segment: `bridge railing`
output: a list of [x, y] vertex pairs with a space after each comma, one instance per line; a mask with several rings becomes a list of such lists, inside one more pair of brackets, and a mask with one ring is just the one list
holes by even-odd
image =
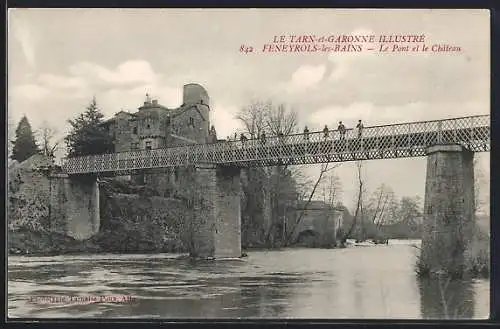
[[268, 159], [279, 159], [284, 156], [289, 158], [338, 153], [349, 153], [369, 150], [378, 151], [402, 148], [413, 148], [418, 147], [423, 150], [426, 146], [443, 143], [448, 144], [461, 144], [467, 146], [476, 151], [486, 150], [486, 146], [476, 147], [480, 144], [489, 146], [490, 138], [490, 115], [468, 117], [440, 120], [365, 127], [362, 131], [360, 137], [356, 129], [348, 129], [343, 137], [338, 130], [330, 130], [326, 136], [322, 131], [281, 136], [271, 136], [263, 140], [259, 138], [250, 139], [245, 141], [225, 141], [212, 144], [199, 144], [169, 148], [84, 156], [64, 159], [62, 163], [63, 169], [70, 173], [83, 173], [130, 170], [139, 169], [184, 166], [191, 165], [202, 162], [221, 163], [241, 162]]

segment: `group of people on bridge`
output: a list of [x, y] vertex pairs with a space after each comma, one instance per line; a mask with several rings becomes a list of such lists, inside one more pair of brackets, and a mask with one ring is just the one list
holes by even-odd
[[[341, 120], [340, 120], [337, 128], [337, 132], [338, 130], [340, 136], [340, 140], [344, 140], [346, 135], [347, 129]], [[358, 124], [356, 126], [357, 133], [357, 137], [360, 138], [362, 137], [362, 133], [364, 126], [362, 122], [362, 120], [358, 120]], [[329, 138], [330, 134], [330, 130], [326, 124], [323, 130], [324, 138], [325, 139]], [[304, 130], [304, 135], [307, 136], [306, 138], [308, 141], [308, 137], [309, 131], [307, 127], [307, 125]]]
[[[348, 130], [341, 120], [338, 125], [337, 130], [339, 132], [340, 140], [344, 140]], [[364, 126], [362, 120], [358, 120], [356, 127], [357, 134], [357, 138], [362, 138], [362, 133]], [[336, 130], [330, 130], [326, 124], [323, 130], [323, 136], [326, 141], [330, 136], [330, 132], [334, 132]], [[309, 143], [310, 131], [306, 125], [303, 132], [304, 140]], [[264, 145], [267, 141], [265, 132], [262, 132], [258, 137], [260, 143]], [[247, 136], [243, 132], [240, 135], [239, 141], [243, 144], [248, 140]], [[227, 137], [227, 141], [238, 141], [238, 136], [236, 132], [233, 139], [229, 136]], [[282, 132], [278, 132], [277, 137], [281, 142], [285, 136]], [[251, 139], [256, 139], [252, 133], [251, 135]]]

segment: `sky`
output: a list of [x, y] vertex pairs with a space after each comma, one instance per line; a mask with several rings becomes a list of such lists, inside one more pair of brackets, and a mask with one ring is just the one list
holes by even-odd
[[[219, 136], [224, 138], [241, 127], [234, 115], [253, 99], [270, 99], [278, 103], [285, 103], [297, 110], [301, 126], [308, 125], [310, 130], [320, 130], [326, 124], [334, 128], [340, 119], [350, 128], [361, 118], [366, 126], [490, 113], [490, 48], [489, 11], [478, 10], [246, 9], [10, 9], [8, 19], [8, 112], [10, 124], [16, 125], [22, 115], [27, 115], [35, 130], [47, 123], [58, 131], [60, 139], [68, 130], [67, 120], [82, 112], [94, 96], [106, 118], [123, 109], [134, 112], [144, 102], [146, 92], [167, 107], [178, 107], [182, 102], [182, 85], [196, 81], [205, 87], [211, 99], [211, 121], [216, 127]], [[411, 45], [447, 45], [460, 47], [460, 52], [379, 52], [379, 43], [369, 52], [365, 43], [362, 52], [263, 52], [264, 45], [273, 43], [275, 36], [310, 35], [320, 36], [371, 35], [375, 36], [408, 35], [424, 36], [424, 42]], [[426, 158], [368, 161], [362, 168], [368, 190], [373, 190], [383, 183], [392, 188], [398, 196], [424, 196]], [[343, 186], [342, 199], [348, 206], [353, 204], [356, 192], [356, 166], [352, 163], [345, 163], [335, 170]], [[481, 198], [489, 203], [489, 153], [476, 154], [478, 176], [482, 177]], [[313, 178], [319, 174], [319, 165], [305, 168], [307, 175]], [[254, 50], [250, 53], [240, 52], [242, 47]]]

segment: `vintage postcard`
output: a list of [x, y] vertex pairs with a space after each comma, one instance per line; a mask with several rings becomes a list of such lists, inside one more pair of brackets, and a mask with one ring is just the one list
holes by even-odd
[[487, 319], [490, 313], [490, 194], [490, 12], [486, 10], [308, 9], [89, 9], [10, 9], [8, 15], [8, 319], [30, 318], [257, 319]]

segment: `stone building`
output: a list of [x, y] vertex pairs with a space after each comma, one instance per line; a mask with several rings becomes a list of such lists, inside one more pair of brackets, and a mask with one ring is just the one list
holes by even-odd
[[[209, 119], [210, 101], [206, 90], [199, 84], [192, 83], [183, 86], [183, 102], [179, 107], [170, 109], [160, 104], [157, 99], [152, 99], [148, 94], [142, 106], [134, 113], [123, 111], [117, 112], [115, 116], [103, 123], [113, 137], [114, 141], [115, 152], [125, 152], [156, 149], [199, 143], [207, 143], [216, 141], [216, 136], [211, 130]], [[140, 175], [120, 177], [124, 179], [131, 179], [139, 183], [143, 183], [156, 189], [161, 195], [168, 196], [175, 192], [174, 185], [181, 185], [180, 178], [180, 169], [173, 170], [168, 168], [162, 169], [149, 170]]]
[[343, 213], [342, 209], [330, 205], [322, 201], [313, 200], [307, 204], [305, 201], [298, 204], [297, 217], [302, 212], [302, 220], [296, 228], [294, 232], [293, 240], [300, 244], [322, 246], [335, 245], [338, 239], [337, 235], [338, 231], [343, 225]]

